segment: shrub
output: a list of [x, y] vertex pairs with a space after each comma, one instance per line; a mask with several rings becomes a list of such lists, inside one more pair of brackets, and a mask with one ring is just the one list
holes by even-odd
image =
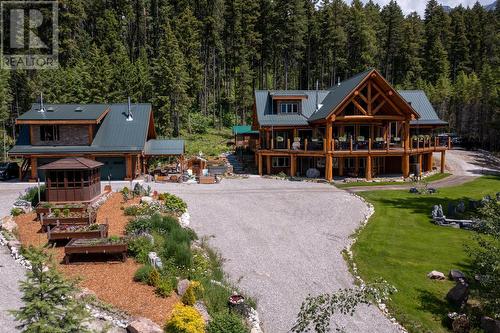
[[153, 286], [155, 287], [159, 285], [161, 277], [160, 273], [154, 267], [150, 272], [148, 279], [148, 285]]
[[194, 305], [197, 299], [201, 299], [203, 296], [203, 286], [197, 281], [192, 281], [188, 287], [182, 298], [182, 302], [186, 305]]
[[64, 208], [66, 209], [63, 209], [63, 215], [66, 217], [68, 217], [70, 213], [70, 210], [68, 208]]
[[151, 272], [155, 269], [150, 265], [145, 265], [138, 268], [134, 275], [134, 281], [139, 282], [141, 282], [147, 284], [149, 283], [149, 278], [151, 274]]
[[207, 133], [209, 127], [211, 122], [209, 117], [206, 116], [200, 113], [195, 112], [197, 113], [191, 113], [189, 116], [189, 120], [190, 126], [192, 133], [200, 134], [204, 134]]
[[15, 217], [20, 215], [24, 213], [24, 210], [20, 208], [12, 208], [10, 212], [12, 216], [14, 216]]
[[128, 201], [130, 192], [128, 188], [129, 187], [124, 187], [121, 191], [123, 198], [125, 202]]
[[[27, 201], [31, 202], [32, 206], [35, 207], [38, 203], [39, 202], [38, 197], [38, 188], [39, 187], [35, 186], [29, 188], [25, 190], [25, 193], [20, 195], [18, 199]], [[45, 185], [41, 185], [40, 188], [40, 194], [43, 200], [43, 196], [45, 191]]]
[[138, 215], [139, 209], [139, 205], [132, 205], [125, 208], [124, 209], [124, 215], [129, 216], [134, 216]]
[[55, 208], [57, 209], [52, 210], [52, 212], [55, 217], [59, 217], [61, 214], [61, 213], [60, 209]]
[[144, 264], [148, 262], [148, 253], [153, 250], [153, 246], [148, 238], [143, 236], [138, 237], [134, 237], [128, 241], [128, 252], [139, 262], [144, 263]]
[[184, 213], [187, 209], [187, 204], [180, 198], [175, 195], [168, 193], [164, 193], [163, 196], [166, 209], [169, 211], [177, 213]]
[[125, 229], [126, 229], [127, 234], [136, 234], [142, 232], [149, 231], [151, 228], [151, 218], [147, 218], [141, 217], [135, 219], [128, 223]]
[[170, 296], [174, 288], [174, 284], [172, 280], [172, 279], [167, 278], [163, 277], [164, 278], [161, 278], [157, 286], [156, 287], [155, 292], [158, 296], [162, 297], [166, 297]]
[[185, 306], [181, 304], [177, 304], [174, 308], [172, 313], [172, 317], [167, 322], [165, 328], [165, 332], [170, 333], [205, 333], [205, 325], [202, 317], [198, 311], [192, 307], [188, 306]]
[[244, 325], [241, 319], [238, 315], [231, 313], [227, 311], [223, 311], [215, 314], [212, 318], [212, 320], [207, 328], [207, 333], [248, 333], [249, 329]]
[[185, 268], [191, 267], [192, 263], [192, 254], [189, 243], [177, 243], [169, 238], [165, 243], [163, 254], [166, 258], [171, 258], [174, 260], [175, 264], [181, 267], [187, 267]]

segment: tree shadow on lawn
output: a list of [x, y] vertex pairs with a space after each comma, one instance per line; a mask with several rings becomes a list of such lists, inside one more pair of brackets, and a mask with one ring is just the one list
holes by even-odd
[[432, 210], [434, 205], [442, 205], [445, 215], [448, 215], [447, 209], [450, 202], [456, 205], [461, 201], [465, 202], [464, 203], [467, 208], [471, 199], [472, 198], [467, 197], [455, 198], [445, 197], [430, 195], [420, 195], [416, 194], [411, 197], [403, 197], [391, 199], [385, 198], [379, 198], [375, 200], [387, 206], [390, 206], [401, 209], [411, 210], [412, 213], [420, 214], [424, 214], [430, 218]]
[[438, 319], [444, 327], [448, 327], [449, 325], [447, 314], [451, 312], [457, 311], [457, 308], [453, 307], [446, 299], [442, 299], [427, 290], [419, 288], [415, 290], [419, 293], [418, 297], [419, 303], [418, 310], [425, 312], [431, 313], [435, 319]]

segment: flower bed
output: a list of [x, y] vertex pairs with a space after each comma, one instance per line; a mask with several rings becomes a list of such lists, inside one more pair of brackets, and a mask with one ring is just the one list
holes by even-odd
[[95, 211], [89, 212], [91, 213], [85, 212], [70, 212], [66, 215], [60, 214], [62, 215], [56, 216], [54, 212], [49, 215], [42, 214], [40, 217], [41, 224], [45, 227], [52, 225], [69, 225], [73, 226], [80, 225], [90, 225], [95, 223], [97, 215]]
[[47, 230], [47, 237], [49, 241], [76, 239], [104, 238], [108, 236], [108, 224], [93, 224], [88, 226], [68, 226], [64, 225], [56, 226], [52, 228], [48, 227]]
[[86, 210], [87, 206], [88, 205], [76, 203], [77, 204], [54, 204], [47, 202], [40, 202], [36, 207], [35, 209], [38, 217], [40, 217], [40, 214], [48, 215], [49, 214], [53, 211], [57, 209], [60, 211], [65, 211], [63, 210], [68, 209], [69, 212], [82, 212]]
[[71, 255], [76, 254], [120, 254], [123, 262], [126, 260], [127, 244], [125, 240], [121, 238], [116, 238], [101, 238], [79, 239], [73, 239], [66, 245], [64, 249], [65, 255], [64, 259], [66, 264], [69, 264]]

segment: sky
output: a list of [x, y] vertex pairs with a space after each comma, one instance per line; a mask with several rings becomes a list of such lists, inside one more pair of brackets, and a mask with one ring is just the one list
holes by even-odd
[[[399, 5], [402, 9], [405, 14], [415, 11], [423, 16], [425, 8], [427, 1], [425, 0], [396, 0]], [[472, 7], [477, 0], [438, 0], [441, 4], [446, 5], [453, 7], [457, 6], [461, 4], [465, 7], [469, 6]], [[390, 0], [373, 0], [373, 1], [383, 6], [390, 2]], [[479, 0], [480, 4], [487, 5], [494, 2], [494, 0]], [[368, 2], [368, 0], [363, 0], [364, 3]]]

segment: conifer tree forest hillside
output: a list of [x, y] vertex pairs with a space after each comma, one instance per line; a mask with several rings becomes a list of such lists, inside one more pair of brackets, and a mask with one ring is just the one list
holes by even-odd
[[28, 109], [42, 91], [46, 103], [84, 103], [125, 102], [130, 95], [133, 102], [151, 102], [153, 106], [158, 133], [164, 137], [251, 122], [254, 89], [315, 89], [318, 80], [320, 89], [326, 89], [369, 67], [376, 67], [396, 88], [425, 90], [442, 119], [449, 121], [449, 130], [463, 137], [469, 144], [492, 150], [500, 150], [500, 104], [499, 99], [500, 7], [486, 9], [479, 2], [469, 8], [457, 7], [446, 11], [436, 0], [429, 0], [423, 18], [416, 13], [405, 15], [396, 0], [382, 7], [373, 2], [326, 0], [59, 0], [59, 68], [52, 70], [4, 70], [0, 72], [0, 116], [10, 136], [14, 134], [13, 119]]

